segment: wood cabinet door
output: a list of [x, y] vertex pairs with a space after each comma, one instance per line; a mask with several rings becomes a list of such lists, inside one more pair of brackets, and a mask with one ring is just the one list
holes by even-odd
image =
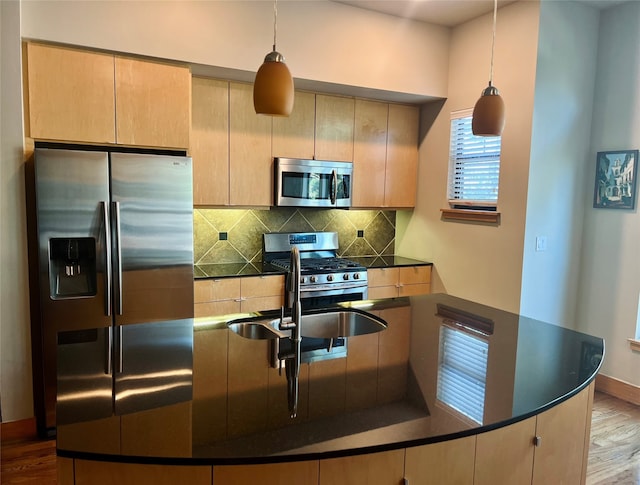
[[316, 99], [315, 147], [315, 158], [320, 160], [353, 161], [355, 100], [350, 98], [317, 94]]
[[354, 165], [352, 206], [357, 207], [382, 207], [384, 203], [386, 154], [387, 150], [387, 122], [389, 105], [385, 103], [356, 99], [355, 104], [354, 149], [353, 161]]
[[304, 461], [289, 463], [280, 463], [256, 465], [240, 465], [218, 466], [214, 466], [215, 485], [246, 485], [250, 484], [271, 485], [295, 484], [296, 485], [318, 485], [318, 460], [313, 461]]
[[[514, 485], [531, 483], [534, 452], [533, 440], [537, 418], [533, 417], [526, 420], [498, 429], [477, 435], [474, 480], [474, 485], [484, 485], [507, 484]], [[547, 483], [558, 483], [553, 480]]]
[[368, 269], [367, 272], [368, 285], [370, 288], [382, 286], [397, 286], [399, 279], [399, 267], [390, 267], [388, 268], [376, 268]]
[[192, 125], [190, 154], [193, 160], [193, 205], [229, 205], [229, 82], [212, 79], [193, 77], [192, 82]]
[[539, 485], [552, 483], [560, 485], [564, 484], [568, 485], [581, 483], [583, 472], [587, 465], [585, 461], [584, 448], [589, 446], [589, 439], [586, 435], [590, 429], [590, 400], [593, 390], [589, 387], [570, 399], [542, 413], [537, 416], [536, 435], [541, 438], [539, 445], [535, 447], [533, 475], [532, 484]]
[[219, 279], [204, 279], [194, 281], [194, 299], [195, 303], [203, 303], [230, 299], [239, 300], [241, 293], [241, 278], [223, 278]]
[[114, 55], [29, 43], [27, 47], [28, 105], [28, 137], [40, 139], [100, 143], [115, 143]]
[[193, 362], [193, 414], [192, 421], [193, 441], [194, 445], [207, 444], [224, 439], [227, 433], [226, 420], [219, 417], [227, 415], [227, 384], [228, 338], [230, 332], [224, 329], [211, 329], [201, 328], [194, 331]]
[[272, 139], [273, 147], [272, 149], [274, 157], [284, 157], [313, 159], [314, 153], [315, 107], [315, 93], [296, 91], [293, 112], [287, 117], [273, 117], [273, 135]]
[[409, 267], [402, 267], [399, 271], [399, 296], [410, 296], [430, 293], [430, 284], [431, 266], [411, 266]]
[[320, 467], [319, 485], [398, 485], [402, 480], [404, 468], [405, 449], [376, 453], [321, 460]]
[[474, 478], [474, 467], [476, 440], [475, 436], [462, 438], [423, 446], [406, 448], [405, 471], [404, 476], [410, 484], [431, 485], [472, 485]]
[[116, 140], [118, 144], [188, 149], [191, 123], [191, 71], [186, 67], [120, 57], [115, 58], [116, 122]]
[[230, 205], [245, 206], [271, 206], [273, 198], [273, 163], [271, 151], [271, 141], [272, 117], [256, 114], [254, 110], [252, 84], [230, 83], [230, 133], [229, 137]]
[[228, 438], [238, 437], [266, 430], [268, 422], [268, 407], [269, 349], [268, 340], [261, 340], [244, 338], [228, 330], [228, 364], [227, 416]]
[[285, 275], [262, 275], [264, 276], [246, 277], [241, 279], [241, 293], [244, 298], [249, 298], [269, 296], [280, 296], [284, 297], [284, 293]]
[[411, 106], [389, 104], [386, 174], [385, 197], [384, 207], [414, 207], [416, 200], [418, 152], [419, 108]]

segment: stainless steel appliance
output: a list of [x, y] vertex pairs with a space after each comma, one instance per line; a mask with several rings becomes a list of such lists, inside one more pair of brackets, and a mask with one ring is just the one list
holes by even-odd
[[[44, 434], [55, 427], [57, 334], [63, 332], [97, 329], [96, 334], [82, 333], [68, 341], [61, 337], [61, 343], [94, 343], [94, 348], [85, 355], [95, 358], [98, 365], [90, 372], [98, 389], [110, 393], [116, 414], [126, 409], [132, 376], [126, 371], [136, 367], [128, 364], [126, 356], [137, 352], [138, 344], [128, 324], [186, 319], [193, 317], [193, 254], [192, 179], [191, 159], [187, 157], [83, 150], [36, 148], [34, 160], [38, 250], [38, 268], [40, 313], [39, 318], [40, 340], [39, 345], [41, 368], [34, 368], [34, 383], [42, 388], [36, 393], [36, 415], [40, 433]], [[167, 402], [184, 399], [184, 389], [174, 394], [163, 394]], [[173, 337], [188, 338], [183, 327]]]
[[274, 188], [275, 192], [274, 205], [279, 206], [348, 208], [352, 203], [352, 185], [353, 163], [332, 161], [298, 159], [277, 157], [274, 160]]
[[[297, 247], [300, 253], [300, 301], [303, 310], [318, 308], [337, 302], [367, 299], [367, 269], [354, 261], [337, 257], [338, 243], [338, 235], [334, 232], [309, 232], [307, 233], [268, 233], [263, 235], [263, 262], [278, 269], [287, 271], [287, 306], [291, 306], [292, 288], [290, 277], [290, 253], [293, 246]], [[309, 362], [347, 356], [347, 339], [342, 337], [329, 339], [304, 337], [300, 345], [300, 362]], [[290, 354], [292, 350], [289, 339], [272, 340], [271, 355], [272, 366], [276, 367], [281, 364], [278, 356]]]
[[[271, 266], [290, 272], [290, 260], [289, 255], [292, 247], [296, 246], [300, 250], [301, 269], [300, 294], [303, 308], [307, 309], [321, 306], [328, 303], [367, 299], [367, 272], [365, 267], [358, 263], [348, 259], [337, 257], [338, 243], [338, 236], [336, 232], [308, 232], [304, 233], [267, 233], [263, 235], [263, 261]], [[287, 288], [291, 287], [287, 282]]]

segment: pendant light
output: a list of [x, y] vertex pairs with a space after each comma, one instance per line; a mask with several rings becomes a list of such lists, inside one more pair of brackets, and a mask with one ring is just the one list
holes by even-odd
[[294, 101], [294, 87], [293, 80], [284, 58], [276, 49], [277, 17], [277, 0], [274, 0], [274, 39], [272, 52], [268, 53], [256, 74], [253, 91], [254, 107], [256, 113], [277, 116], [289, 116], [292, 110]]
[[505, 105], [496, 87], [492, 85], [495, 42], [497, 11], [497, 0], [494, 0], [493, 25], [492, 48], [491, 55], [490, 74], [488, 87], [484, 89], [479, 99], [476, 103], [474, 107], [472, 119], [472, 131], [475, 136], [501, 136], [504, 127], [505, 119]]

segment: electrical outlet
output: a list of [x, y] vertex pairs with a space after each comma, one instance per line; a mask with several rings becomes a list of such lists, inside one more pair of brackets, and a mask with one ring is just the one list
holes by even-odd
[[536, 239], [536, 251], [546, 251], [547, 247], [547, 240], [546, 236], [537, 236]]

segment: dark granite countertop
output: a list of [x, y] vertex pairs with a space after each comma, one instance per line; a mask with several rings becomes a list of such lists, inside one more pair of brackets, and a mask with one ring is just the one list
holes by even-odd
[[[285, 272], [261, 262], [233, 263], [199, 264], [194, 265], [194, 279], [200, 279], [250, 276], [276, 274], [284, 274]], [[381, 268], [392, 267], [432, 265], [432, 263], [394, 255], [388, 256], [375, 256], [349, 257], [346, 258], [357, 262], [368, 268]]]
[[[77, 421], [58, 425], [58, 454], [65, 457], [146, 463], [203, 464], [263, 463], [335, 457], [440, 442], [501, 427], [539, 413], [576, 394], [594, 379], [605, 353], [602, 339], [447, 295], [435, 294], [415, 297], [342, 303], [332, 309], [373, 313], [389, 324], [383, 331], [347, 338], [347, 356], [300, 365], [298, 416], [292, 420], [288, 409], [286, 373], [270, 366], [271, 345], [278, 340], [247, 339], [228, 329], [231, 320], [268, 321], [278, 315], [277, 311], [125, 326], [124, 338], [128, 329], [146, 337], [162, 336], [169, 345], [164, 329], [168, 324], [182, 328], [182, 348], [193, 337], [193, 368], [186, 368], [183, 358], [172, 372], [167, 363], [172, 351], [164, 349], [157, 356], [138, 347], [135, 354], [147, 356], [137, 375], [127, 377], [124, 393], [116, 396], [115, 403], [138, 397], [139, 408], [130, 404], [118, 417], [113, 410], [88, 416], [66, 412], [66, 406], [95, 411], [96, 393], [73, 393], [59, 398], [59, 416], [76, 416]], [[192, 377], [192, 396], [176, 395], [162, 406], [162, 394], [176, 387], [179, 375], [183, 386]], [[59, 354], [59, 369], [90, 354], [71, 346]], [[64, 340], [75, 345], [83, 339], [70, 337]], [[133, 368], [124, 357], [124, 369]], [[96, 356], [103, 370], [105, 361]], [[467, 388], [463, 393], [455, 390], [460, 386]]]

